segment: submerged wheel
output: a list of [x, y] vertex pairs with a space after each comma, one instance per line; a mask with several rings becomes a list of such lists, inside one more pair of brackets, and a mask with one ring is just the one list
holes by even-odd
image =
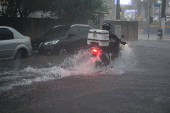
[[95, 67], [101, 67], [109, 65], [110, 61], [111, 60], [106, 59], [108, 60], [96, 61], [95, 63]]
[[60, 55], [67, 54], [67, 48], [65, 46], [61, 46], [63, 47], [60, 47], [59, 52]]
[[20, 59], [27, 58], [28, 54], [26, 50], [25, 49], [21, 49], [19, 50], [18, 50], [15, 56], [16, 59]]
[[103, 62], [104, 67], [105, 66], [109, 65], [110, 62], [111, 61], [107, 60]]
[[108, 57], [104, 54], [103, 53], [100, 57], [101, 61], [102, 61], [104, 66], [105, 66], [109, 65], [110, 61]]
[[103, 65], [103, 63], [99, 61], [96, 61], [95, 63], [95, 67], [102, 67]]

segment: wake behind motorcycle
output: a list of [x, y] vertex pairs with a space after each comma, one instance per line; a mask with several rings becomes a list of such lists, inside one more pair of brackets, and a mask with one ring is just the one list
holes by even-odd
[[[89, 30], [89, 32], [87, 42], [88, 45], [91, 46], [92, 57], [96, 58], [97, 59], [95, 63], [95, 66], [105, 66], [109, 65], [110, 61], [111, 60], [115, 58], [113, 57], [115, 57], [117, 53], [118, 55], [119, 47], [119, 45], [118, 46], [118, 47], [114, 46], [116, 43], [116, 41], [112, 41], [111, 43], [109, 36], [109, 31], [106, 30], [93, 29]], [[125, 42], [120, 42], [120, 43], [124, 45], [127, 43]], [[119, 44], [119, 41], [118, 43]]]

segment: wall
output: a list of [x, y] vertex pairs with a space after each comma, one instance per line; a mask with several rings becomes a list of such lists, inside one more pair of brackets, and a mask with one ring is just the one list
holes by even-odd
[[[50, 29], [54, 27], [55, 26], [60, 25], [77, 24], [91, 24], [91, 21], [85, 20], [79, 20], [69, 21], [57, 19], [48, 19], [40, 18], [42, 19], [34, 18], [4, 18], [0, 17], [0, 26], [9, 26], [14, 28], [20, 32], [22, 34], [31, 37], [31, 39], [37, 38], [44, 34], [46, 32]], [[110, 21], [113, 29], [114, 24], [115, 25], [121, 25], [121, 34], [124, 35], [126, 40], [137, 40], [138, 38], [138, 22], [136, 21]], [[98, 28], [102, 29], [101, 28], [103, 23], [103, 15], [100, 15], [100, 19], [99, 17], [100, 22]]]
[[[150, 32], [149, 33], [153, 34], [157, 34], [158, 30], [158, 27], [150, 27]], [[170, 27], [165, 27], [165, 29], [164, 33], [166, 34], [170, 34]], [[143, 27], [143, 33], [146, 34], [148, 33], [148, 27]]]
[[[138, 22], [136, 21], [108, 21], [110, 22], [112, 26], [111, 26], [113, 34], [115, 30], [114, 29], [114, 25], [121, 25], [121, 35], [124, 35], [124, 39], [127, 40], [138, 40]], [[105, 21], [107, 21], [106, 19]]]
[[89, 22], [86, 20], [79, 20], [69, 21], [57, 19], [53, 19], [43, 18], [40, 19], [36, 18], [6, 18], [0, 17], [0, 26], [9, 26], [14, 28], [20, 32], [21, 34], [31, 37], [31, 39], [37, 38], [44, 34], [46, 32], [50, 29], [54, 27], [55, 26], [60, 25], [77, 24], [86, 24]]

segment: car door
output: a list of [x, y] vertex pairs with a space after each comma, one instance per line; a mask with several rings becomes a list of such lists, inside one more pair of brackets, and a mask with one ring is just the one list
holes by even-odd
[[75, 50], [79, 48], [80, 46], [80, 42], [81, 38], [80, 29], [79, 27], [70, 27], [72, 28], [68, 31], [67, 42], [69, 43], [68, 46], [69, 44], [69, 49]]
[[11, 58], [15, 49], [17, 45], [17, 42], [15, 41], [13, 31], [12, 33], [9, 29], [5, 28], [0, 28], [0, 58]]
[[80, 42], [82, 47], [87, 46], [87, 40], [88, 34], [90, 29], [93, 29], [90, 27], [82, 27], [80, 28], [81, 36], [81, 42]]

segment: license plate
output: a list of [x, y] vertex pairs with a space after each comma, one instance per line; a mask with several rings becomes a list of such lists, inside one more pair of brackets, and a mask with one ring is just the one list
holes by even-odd
[[94, 30], [93, 38], [97, 38], [97, 34], [96, 36], [97, 32], [95, 31]]

